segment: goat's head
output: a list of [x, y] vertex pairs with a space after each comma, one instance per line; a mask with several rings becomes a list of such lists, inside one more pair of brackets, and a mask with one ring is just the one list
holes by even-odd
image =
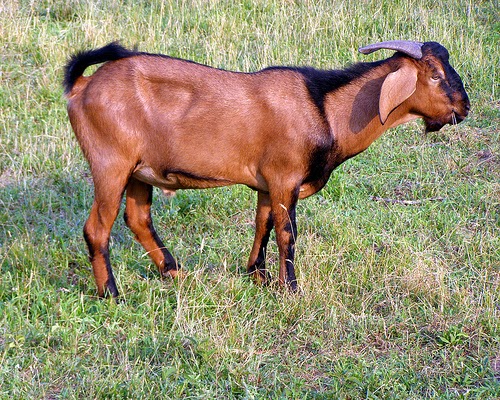
[[422, 117], [425, 122], [426, 132], [437, 131], [447, 124], [455, 124], [461, 122], [468, 114], [470, 107], [469, 99], [460, 77], [449, 63], [449, 53], [443, 46], [435, 42], [427, 42], [391, 41], [370, 45], [359, 49], [364, 55], [383, 48], [399, 51], [395, 58], [410, 56], [411, 63], [401, 62], [397, 70], [390, 73], [382, 85], [379, 108], [380, 118], [384, 124], [392, 110], [408, 99], [409, 113]]

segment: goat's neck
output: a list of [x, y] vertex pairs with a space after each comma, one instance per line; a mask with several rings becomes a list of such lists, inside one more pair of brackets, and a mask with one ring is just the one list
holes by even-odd
[[410, 114], [404, 104], [396, 108], [390, 115], [385, 124], [381, 123], [379, 115], [379, 101], [382, 84], [385, 78], [391, 71], [389, 64], [382, 64], [351, 84], [345, 86], [334, 92], [327, 95], [325, 111], [332, 131], [337, 148], [344, 159], [350, 158], [366, 149], [389, 128], [393, 127], [417, 118], [418, 116]]

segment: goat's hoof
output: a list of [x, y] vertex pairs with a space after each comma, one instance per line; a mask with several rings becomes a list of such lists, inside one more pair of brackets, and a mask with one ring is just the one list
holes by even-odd
[[298, 285], [296, 281], [295, 280], [295, 284], [287, 283], [287, 285], [288, 293], [293, 296], [298, 296], [300, 297], [304, 295], [304, 293], [303, 289], [299, 286]]
[[117, 298], [119, 295], [119, 293], [114, 279], [111, 275], [102, 287], [98, 287], [98, 294], [99, 298], [103, 299], [112, 298]]
[[289, 280], [282, 281], [278, 280], [274, 282], [273, 283], [273, 288], [279, 293], [284, 296], [300, 296], [304, 293], [303, 292], [299, 285], [298, 285], [296, 280], [292, 281], [287, 281]]
[[265, 269], [258, 269], [254, 267], [247, 270], [247, 272], [251, 277], [255, 284], [259, 286], [267, 286], [272, 280], [271, 274]]
[[167, 271], [168, 275], [173, 279], [178, 280], [182, 280], [186, 278], [187, 277], [187, 273], [182, 270], [178, 269], [172, 269]]
[[287, 281], [285, 284], [290, 293], [297, 293], [299, 289], [296, 280], [292, 280], [294, 281]]

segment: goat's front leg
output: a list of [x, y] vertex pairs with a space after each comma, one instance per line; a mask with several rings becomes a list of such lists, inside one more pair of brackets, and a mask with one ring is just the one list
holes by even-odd
[[287, 191], [280, 191], [277, 193], [271, 193], [271, 207], [279, 253], [280, 266], [279, 271], [279, 284], [283, 286], [287, 286], [291, 291], [297, 291], [297, 282], [295, 274], [294, 265], [295, 243], [297, 234], [296, 219], [296, 206], [299, 192], [298, 187]]
[[267, 284], [271, 279], [271, 277], [265, 266], [266, 250], [269, 238], [273, 225], [273, 220], [271, 210], [271, 206], [269, 194], [260, 192], [258, 192], [258, 198], [255, 222], [256, 228], [255, 236], [253, 246], [247, 266], [247, 272], [251, 275], [257, 284]]

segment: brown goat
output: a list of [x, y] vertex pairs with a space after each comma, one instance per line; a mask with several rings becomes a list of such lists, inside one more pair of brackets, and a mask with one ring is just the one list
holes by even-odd
[[[279, 252], [279, 283], [295, 290], [297, 286], [294, 266], [296, 232], [296, 202], [315, 193], [326, 184], [332, 171], [345, 160], [363, 151], [387, 129], [417, 118], [423, 118], [428, 131], [438, 130], [446, 124], [456, 124], [468, 115], [469, 101], [460, 78], [448, 62], [448, 51], [438, 43], [391, 41], [360, 48], [364, 54], [383, 48], [398, 51], [392, 58], [372, 63], [360, 63], [343, 70], [324, 71], [311, 68], [273, 67], [254, 73], [231, 72], [167, 56], [130, 51], [115, 43], [73, 56], [66, 66], [64, 82], [70, 120], [78, 141], [91, 167], [96, 196], [84, 231], [99, 295], [118, 295], [109, 259], [108, 246], [111, 228], [116, 218], [124, 192], [126, 196], [125, 221], [157, 266], [162, 276], [177, 276], [180, 267], [157, 235], [151, 220], [152, 186], [158, 186], [168, 193], [187, 188], [208, 188], [242, 183], [257, 191], [256, 233], [247, 268], [257, 282], [267, 283], [270, 278], [265, 266], [265, 253], [271, 229], [275, 228]], [[84, 78], [83, 73], [88, 66], [105, 62], [93, 75]]]

